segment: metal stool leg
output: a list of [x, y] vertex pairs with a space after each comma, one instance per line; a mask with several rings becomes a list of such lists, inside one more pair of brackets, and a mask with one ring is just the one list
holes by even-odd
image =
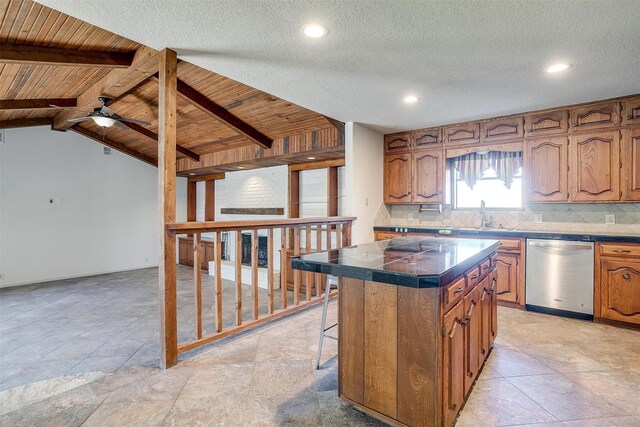
[[325, 328], [326, 326], [326, 320], [328, 307], [329, 297], [331, 286], [332, 279], [328, 275], [325, 287], [325, 293], [323, 307], [322, 319], [320, 329], [318, 349], [316, 363], [316, 369], [320, 369], [320, 362], [325, 334], [325, 331], [335, 326], [335, 324], [329, 328]]

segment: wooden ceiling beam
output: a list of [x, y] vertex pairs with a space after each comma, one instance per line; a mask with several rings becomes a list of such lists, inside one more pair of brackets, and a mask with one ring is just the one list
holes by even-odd
[[223, 172], [221, 173], [217, 173], [204, 175], [188, 176], [188, 182], [213, 181], [218, 180], [224, 180], [225, 178], [225, 173]]
[[113, 52], [42, 47], [1, 43], [0, 46], [0, 62], [43, 65], [83, 66], [92, 67], [127, 68], [132, 65], [132, 61], [134, 57], [134, 52]]
[[345, 123], [342, 122], [327, 116], [323, 115], [323, 117], [335, 127], [335, 128], [344, 133], [345, 131]]
[[[127, 122], [126, 125], [132, 130], [156, 142], [158, 141], [158, 134], [147, 128], [138, 124], [134, 123]], [[200, 156], [196, 153], [186, 148], [176, 144], [176, 151], [181, 154], [194, 160], [198, 162], [200, 160]]]
[[150, 157], [140, 153], [132, 149], [124, 144], [110, 139], [90, 130], [77, 125], [70, 128], [70, 130], [111, 148], [138, 159], [157, 168], [157, 161]]
[[77, 107], [77, 102], [76, 98], [49, 98], [47, 99], [4, 99], [0, 100], [0, 110], [21, 110], [40, 109], [53, 108], [50, 106], [54, 105], [60, 107]]
[[183, 81], [178, 78], [177, 86], [178, 94], [183, 98], [189, 101], [202, 111], [212, 116], [217, 120], [258, 145], [263, 148], [268, 149], [272, 148], [273, 140], [258, 130], [219, 105]]
[[[116, 69], [112, 70], [90, 87], [77, 98], [77, 107], [86, 110], [92, 110], [101, 105], [97, 98], [100, 96], [107, 96], [114, 99], [126, 93], [158, 71], [158, 51], [144, 46], [138, 49], [135, 53], [131, 66], [125, 69]], [[53, 129], [63, 131], [70, 128], [75, 124], [67, 121], [77, 116], [77, 112], [70, 110], [63, 110], [54, 117]]]
[[52, 118], [22, 118], [18, 119], [0, 120], [0, 129], [4, 129], [19, 128], [27, 127], [42, 126], [51, 125], [53, 121]]

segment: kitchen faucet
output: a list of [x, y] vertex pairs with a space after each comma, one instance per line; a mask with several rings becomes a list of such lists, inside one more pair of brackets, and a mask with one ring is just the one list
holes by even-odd
[[484, 200], [481, 200], [480, 208], [481, 218], [481, 229], [483, 229], [492, 225], [492, 220], [489, 218], [487, 218], [486, 209], [486, 204]]

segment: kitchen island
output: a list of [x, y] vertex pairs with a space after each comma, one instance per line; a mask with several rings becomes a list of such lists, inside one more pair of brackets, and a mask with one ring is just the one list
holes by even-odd
[[328, 274], [339, 277], [339, 319], [338, 376], [340, 397], [358, 409], [390, 424], [404, 426], [448, 426], [453, 424], [488, 354], [497, 333], [495, 257], [500, 242], [493, 240], [405, 237], [306, 255], [292, 260], [292, 269]]

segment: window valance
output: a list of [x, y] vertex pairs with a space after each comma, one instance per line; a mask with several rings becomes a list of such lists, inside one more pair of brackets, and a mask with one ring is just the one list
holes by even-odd
[[523, 164], [522, 151], [516, 151], [508, 152], [502, 151], [491, 151], [484, 153], [475, 152], [452, 158], [453, 166], [458, 173], [458, 177], [466, 183], [471, 189], [481, 177], [486, 170], [490, 169], [494, 170], [498, 179], [504, 182], [507, 189], [511, 188], [511, 184], [515, 175], [519, 171]]

